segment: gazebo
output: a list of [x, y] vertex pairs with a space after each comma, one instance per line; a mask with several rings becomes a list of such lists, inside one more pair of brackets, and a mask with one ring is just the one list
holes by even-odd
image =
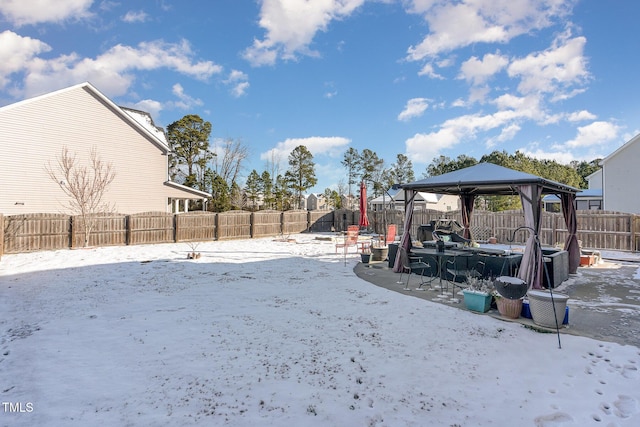
[[[518, 171], [490, 163], [480, 163], [473, 166], [448, 173], [401, 185], [405, 193], [405, 225], [400, 244], [407, 250], [410, 244], [409, 232], [412, 220], [414, 196], [418, 192], [427, 192], [441, 194], [458, 194], [461, 200], [461, 212], [464, 237], [468, 239], [472, 238], [470, 229], [473, 206], [477, 195], [519, 195], [522, 203], [526, 228], [530, 230], [519, 271], [518, 277], [528, 283], [530, 288], [542, 288], [542, 269], [543, 265], [542, 252], [537, 237], [540, 231], [543, 194], [556, 194], [561, 200], [563, 213], [569, 234], [565, 242], [564, 249], [569, 253], [569, 273], [576, 273], [580, 260], [580, 251], [576, 234], [577, 228], [575, 205], [576, 194], [579, 189], [534, 175]], [[399, 259], [395, 260], [394, 271], [399, 271], [400, 267]]]

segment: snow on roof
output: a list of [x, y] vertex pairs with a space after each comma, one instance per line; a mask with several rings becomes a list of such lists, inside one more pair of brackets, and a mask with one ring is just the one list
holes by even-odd
[[119, 107], [132, 118], [140, 125], [143, 127], [166, 145], [168, 146], [165, 133], [163, 128], [156, 126], [150, 114], [146, 112], [125, 107]]

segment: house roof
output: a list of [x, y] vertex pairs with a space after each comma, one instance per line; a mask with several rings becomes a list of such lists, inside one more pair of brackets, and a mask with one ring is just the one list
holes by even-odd
[[[371, 203], [378, 203], [394, 201], [404, 201], [404, 192], [398, 188], [391, 189], [383, 196], [379, 196], [375, 198], [370, 200]], [[415, 199], [417, 201], [423, 201], [427, 203], [438, 203], [442, 195], [434, 194], [435, 193], [418, 192]]]
[[[209, 193], [205, 192], [189, 187], [170, 181], [165, 181], [164, 185], [174, 189], [179, 190], [182, 192], [186, 192], [198, 197], [199, 198], [208, 198], [213, 196]], [[184, 195], [178, 194], [175, 196], [178, 198], [184, 198]]]
[[443, 194], [482, 194], [505, 195], [517, 194], [516, 187], [520, 185], [531, 184], [541, 185], [543, 194], [576, 193], [579, 189], [534, 175], [514, 170], [490, 163], [480, 163], [473, 166], [406, 184], [400, 186], [406, 190], [410, 190]]
[[[585, 199], [602, 198], [603, 194], [602, 189], [586, 189], [579, 191], [576, 195], [576, 200]], [[560, 202], [560, 198], [554, 194], [547, 194], [541, 199], [545, 202]]]
[[613, 152], [600, 161], [600, 165], [602, 166], [608, 161], [626, 149], [630, 146], [640, 141], [640, 134], [638, 134], [632, 138], [617, 149]]

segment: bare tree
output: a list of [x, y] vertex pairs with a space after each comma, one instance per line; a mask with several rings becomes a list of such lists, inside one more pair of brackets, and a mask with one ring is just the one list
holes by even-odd
[[79, 165], [76, 159], [76, 155], [70, 153], [67, 147], [63, 147], [62, 152], [57, 161], [57, 168], [52, 167], [50, 163], [46, 168], [51, 179], [58, 184], [61, 189], [70, 199], [67, 206], [72, 212], [80, 217], [84, 230], [84, 247], [88, 246], [90, 235], [96, 223], [96, 214], [100, 212], [107, 212], [111, 210], [110, 206], [103, 200], [109, 186], [115, 177], [115, 172], [112, 164], [103, 162], [98, 155], [95, 146], [90, 151], [89, 163], [85, 165]]
[[213, 159], [216, 173], [220, 175], [225, 181], [230, 186], [237, 182], [239, 175], [243, 168], [243, 164], [249, 155], [249, 148], [239, 140], [227, 139], [222, 142], [220, 146], [216, 146], [216, 155]]

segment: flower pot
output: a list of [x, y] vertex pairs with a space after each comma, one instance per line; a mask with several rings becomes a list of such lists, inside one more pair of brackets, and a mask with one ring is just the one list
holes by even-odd
[[362, 253], [361, 255], [361, 259], [362, 263], [368, 264], [370, 262], [371, 254], [366, 253]]
[[499, 313], [504, 317], [512, 319], [516, 319], [520, 317], [522, 311], [523, 301], [522, 299], [512, 299], [501, 297], [496, 297], [496, 303]]
[[468, 310], [484, 313], [488, 311], [491, 305], [492, 295], [488, 294], [488, 293], [469, 290], [463, 290], [464, 300], [465, 305]]
[[[535, 290], [530, 290], [528, 293], [529, 305], [532, 317], [535, 324], [546, 327], [552, 328], [556, 328], [556, 321], [558, 326], [561, 326], [565, 317], [566, 308], [569, 297], [563, 294], [553, 293], [553, 302], [552, 304], [551, 293], [547, 291]], [[555, 307], [555, 318], [554, 315], [554, 305]]]
[[386, 259], [388, 255], [388, 251], [389, 251], [388, 247], [374, 247], [370, 249], [372, 252], [371, 261], [382, 261]]

